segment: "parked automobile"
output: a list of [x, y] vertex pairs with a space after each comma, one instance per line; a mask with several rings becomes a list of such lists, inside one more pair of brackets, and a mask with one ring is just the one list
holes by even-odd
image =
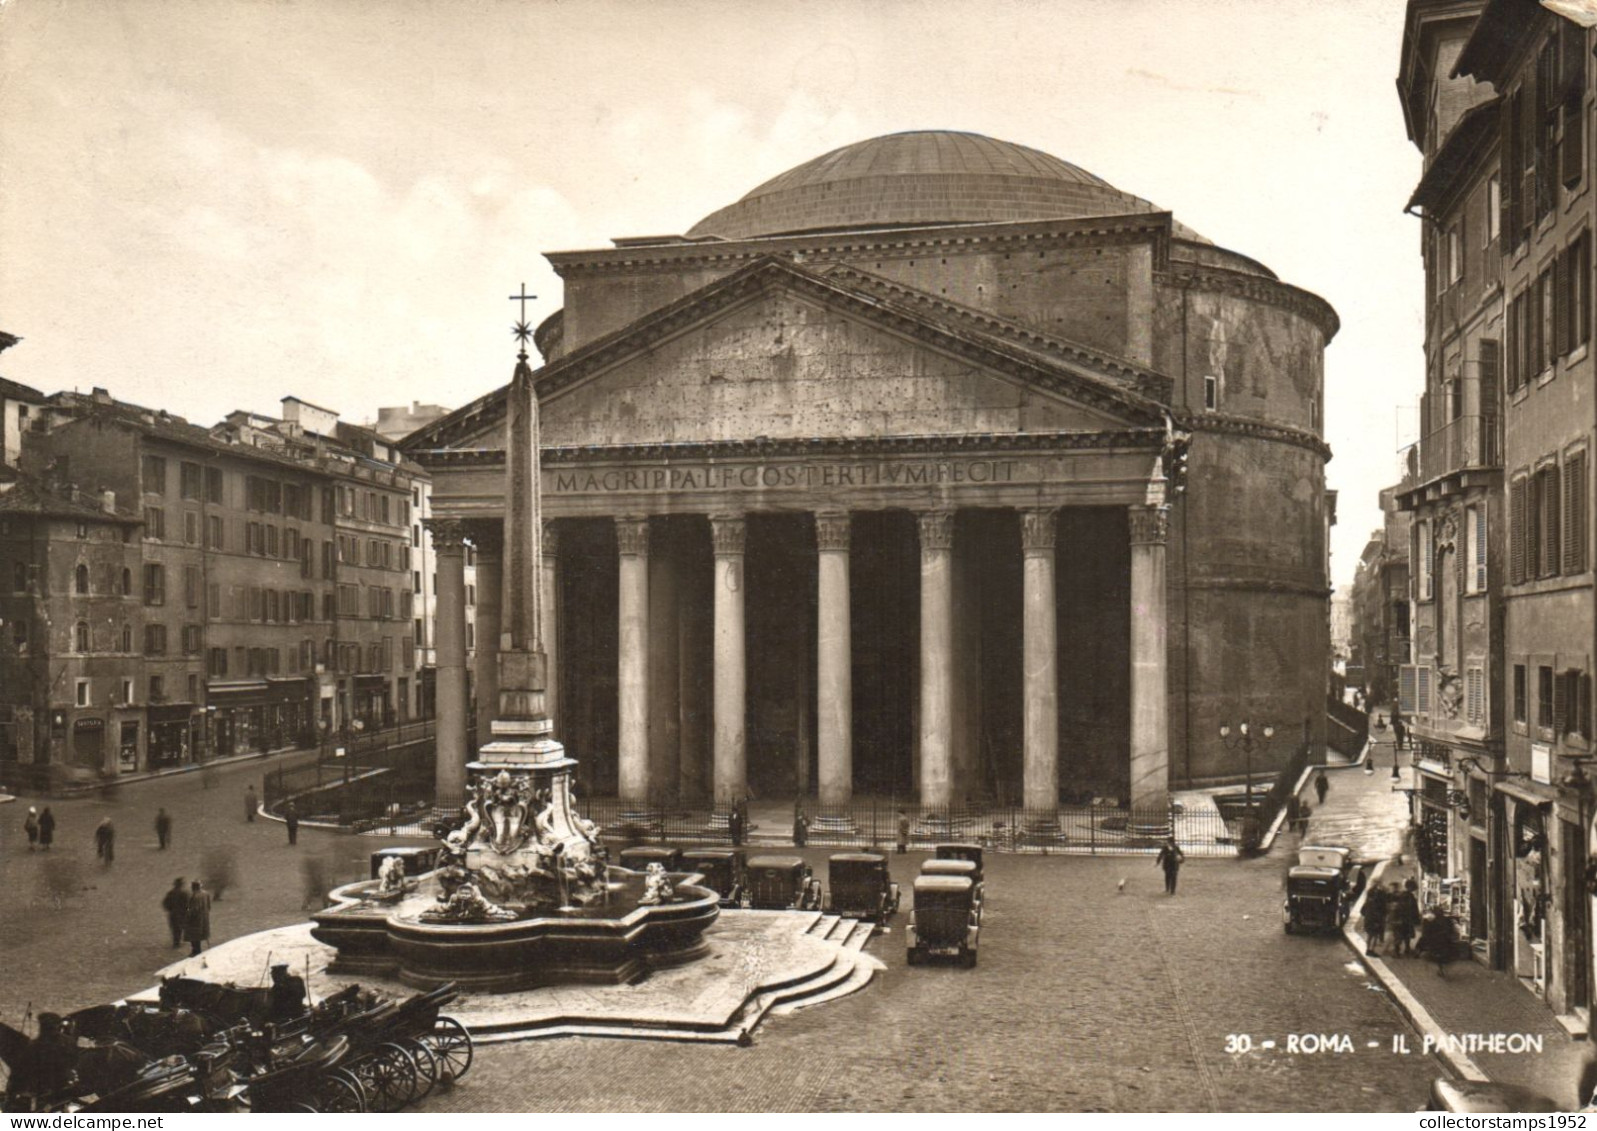
[[1349, 876], [1351, 849], [1340, 847], [1310, 845], [1299, 848], [1297, 863], [1288, 871], [1287, 894], [1283, 904], [1284, 929], [1287, 933], [1336, 931], [1341, 928], [1348, 918], [1350, 899]]
[[979, 920], [984, 904], [984, 885], [979, 878], [981, 873], [979, 865], [967, 859], [941, 858], [934, 858], [923, 861], [920, 875], [925, 876], [950, 876], [968, 879], [973, 883], [972, 896], [976, 913]]
[[649, 863], [660, 863], [666, 872], [681, 872], [682, 851], [674, 847], [654, 845], [628, 847], [621, 851], [618, 858], [620, 866], [633, 871], [645, 872]]
[[822, 885], [813, 876], [810, 867], [798, 856], [764, 855], [748, 858], [745, 873], [749, 905], [756, 909], [778, 909], [819, 910], [822, 902]]
[[923, 874], [916, 878], [913, 887], [913, 905], [907, 932], [907, 962], [916, 966], [930, 956], [953, 956], [968, 968], [976, 965], [980, 926], [980, 915], [974, 898], [975, 884], [968, 876]]
[[891, 880], [887, 857], [872, 853], [841, 853], [830, 855], [828, 865], [828, 910], [834, 913], [874, 921], [878, 927], [885, 927], [889, 918], [898, 911], [900, 902], [900, 886]]
[[703, 878], [703, 885], [719, 895], [721, 907], [735, 907], [740, 906], [744, 892], [744, 853], [734, 849], [708, 848], [684, 851], [681, 855], [682, 871], [699, 873]]
[[956, 843], [943, 843], [935, 846], [933, 855], [936, 860], [965, 860], [975, 864], [974, 881], [979, 884], [984, 882], [983, 868], [984, 850], [981, 844], [958, 842]]

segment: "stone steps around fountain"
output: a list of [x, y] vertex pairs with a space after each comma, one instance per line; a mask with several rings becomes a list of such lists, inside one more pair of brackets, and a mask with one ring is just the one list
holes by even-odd
[[880, 961], [869, 955], [861, 954], [850, 963], [851, 968], [845, 978], [814, 994], [784, 1002], [772, 1007], [769, 1012], [773, 1016], [787, 1016], [809, 1007], [826, 1003], [859, 991], [865, 987], [882, 967]]

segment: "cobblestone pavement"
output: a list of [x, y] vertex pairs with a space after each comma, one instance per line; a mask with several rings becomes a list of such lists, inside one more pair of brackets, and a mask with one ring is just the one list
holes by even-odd
[[[461, 1087], [425, 1101], [423, 1110], [1404, 1110], [1422, 1106], [1435, 1061], [1389, 1053], [1394, 1032], [1419, 1041], [1338, 940], [1286, 937], [1278, 917], [1288, 837], [1272, 856], [1253, 861], [1194, 860], [1183, 869], [1180, 895], [1167, 899], [1150, 858], [992, 857], [987, 869], [989, 898], [978, 969], [905, 966], [901, 918], [868, 948], [889, 966], [863, 993], [761, 1025], [752, 1048], [625, 1040], [563, 1039], [485, 1046]], [[121, 787], [114, 796], [51, 803], [61, 823], [53, 852], [28, 854], [20, 829], [30, 798], [0, 808], [0, 955], [0, 1016], [14, 1023], [26, 1007], [68, 1009], [113, 999], [150, 984], [153, 971], [173, 958], [158, 902], [174, 876], [204, 874], [217, 845], [230, 845], [236, 877], [212, 912], [216, 941], [299, 919], [307, 860], [325, 886], [364, 873], [369, 851], [388, 842], [305, 829], [292, 849], [280, 823], [243, 821], [243, 788], [269, 765], [260, 762]], [[1288, 1053], [1285, 1042], [1291, 1034], [1348, 1035], [1351, 1052]], [[107, 813], [118, 825], [117, 860], [103, 869], [92, 855], [92, 828]], [[157, 849], [152, 820], [161, 804], [175, 817], [175, 845], [164, 854]], [[895, 875], [907, 886], [921, 857], [893, 857]], [[1228, 1033], [1252, 1038], [1251, 1052], [1227, 1052]], [[823, 876], [826, 848], [805, 853]]]
[[[26, 795], [0, 809], [0, 1018], [15, 1025], [27, 1009], [65, 1011], [116, 999], [153, 983], [153, 972], [183, 952], [172, 950], [160, 901], [175, 877], [202, 878], [215, 893], [219, 876], [231, 869], [234, 878], [212, 907], [213, 943], [300, 919], [307, 873], [325, 887], [367, 874], [369, 852], [391, 841], [301, 828], [298, 846], [289, 847], [283, 825], [262, 819], [245, 822], [245, 788], [252, 781], [259, 795], [263, 773], [295, 755], [285, 755], [119, 786], [109, 795], [48, 802], [59, 822], [52, 851], [28, 853], [22, 826], [29, 806], [47, 803]], [[106, 868], [95, 859], [93, 831], [103, 816], [111, 816], [117, 831], [115, 861]], [[174, 819], [173, 846], [159, 851], [153, 821], [163, 805]]]
[[[900, 919], [868, 947], [889, 969], [860, 994], [762, 1024], [751, 1048], [594, 1039], [565, 1039], [479, 1047], [477, 1064], [459, 1089], [425, 1101], [421, 1110], [809, 1110], [1416, 1110], [1440, 1068], [1431, 1057], [1390, 1053], [1394, 1033], [1419, 1040], [1338, 939], [1286, 937], [1279, 918], [1281, 861], [1193, 861], [1182, 872], [1180, 894], [1168, 899], [1150, 859], [989, 857], [987, 913], [978, 968], [906, 967]], [[1309, 1054], [1284, 1051], [1290, 1034], [1347, 1034], [1352, 1052]], [[920, 856], [893, 857], [895, 876], [907, 882]], [[1228, 1053], [1227, 1034], [1251, 1037], [1252, 1052]]]

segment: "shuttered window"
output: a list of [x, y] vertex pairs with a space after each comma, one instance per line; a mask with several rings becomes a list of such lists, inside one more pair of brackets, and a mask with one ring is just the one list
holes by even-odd
[[1561, 88], [1562, 105], [1561, 180], [1566, 187], [1575, 187], [1581, 179], [1584, 162], [1584, 118], [1583, 111], [1586, 85], [1587, 31], [1576, 23], [1565, 20], [1560, 22], [1562, 43], [1560, 52], [1563, 69]]
[[1416, 668], [1416, 688], [1415, 699], [1417, 711], [1421, 714], [1428, 714], [1430, 709], [1431, 669], [1426, 666], [1421, 666]]
[[1567, 457], [1564, 472], [1563, 573], [1570, 574], [1584, 572], [1586, 564], [1587, 523], [1586, 518], [1587, 494], [1586, 452], [1582, 450]]
[[1400, 708], [1406, 715], [1413, 716], [1416, 712], [1417, 667], [1411, 665], [1403, 665], [1400, 669], [1400, 683], [1399, 690]]
[[1507, 391], [1511, 393], [1517, 390], [1523, 383], [1523, 366], [1520, 354], [1521, 343], [1520, 324], [1523, 315], [1524, 295], [1520, 294], [1511, 301], [1506, 317], [1506, 345]]
[[1510, 580], [1512, 584], [1520, 584], [1526, 580], [1526, 550], [1527, 536], [1528, 480], [1522, 476], [1513, 482], [1511, 489], [1510, 508]]
[[1540, 495], [1542, 527], [1542, 539], [1539, 551], [1540, 577], [1552, 577], [1560, 574], [1562, 545], [1560, 520], [1562, 503], [1559, 469], [1557, 465], [1548, 465], [1537, 474], [1542, 484]]
[[1503, 99], [1500, 108], [1500, 135], [1502, 139], [1500, 188], [1499, 195], [1500, 250], [1504, 256], [1509, 255], [1521, 242], [1519, 171], [1521, 167], [1519, 129], [1521, 91], [1517, 90]]
[[1466, 721], [1471, 724], [1480, 725], [1484, 723], [1485, 714], [1483, 669], [1477, 667], [1466, 669]]

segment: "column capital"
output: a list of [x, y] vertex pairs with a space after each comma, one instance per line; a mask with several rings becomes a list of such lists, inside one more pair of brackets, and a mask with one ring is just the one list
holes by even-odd
[[502, 557], [505, 543], [503, 520], [482, 519], [480, 520], [468, 520], [462, 523], [466, 537], [479, 555], [490, 557]]
[[716, 556], [741, 555], [745, 552], [746, 530], [746, 520], [743, 514], [711, 514], [710, 518], [713, 549]]
[[623, 556], [647, 557], [649, 550], [649, 525], [647, 516], [629, 515], [616, 517], [615, 522], [619, 554]]
[[1023, 551], [1027, 553], [1050, 551], [1055, 550], [1057, 525], [1056, 520], [1057, 508], [1029, 508], [1020, 510], [1021, 535]]
[[424, 520], [424, 524], [431, 533], [435, 552], [440, 553], [463, 553], [467, 533], [466, 524], [463, 520], [433, 517]]
[[548, 558], [557, 557], [559, 552], [560, 530], [556, 519], [544, 519], [542, 524], [541, 552], [543, 557]]
[[1130, 526], [1130, 541], [1131, 545], [1164, 544], [1168, 539], [1169, 507], [1162, 505], [1136, 505], [1128, 507]]
[[851, 517], [847, 511], [826, 511], [816, 513], [814, 517], [818, 551], [848, 551], [850, 547]]
[[917, 511], [917, 522], [920, 547], [924, 551], [952, 551], [954, 534], [954, 512], [950, 510]]

